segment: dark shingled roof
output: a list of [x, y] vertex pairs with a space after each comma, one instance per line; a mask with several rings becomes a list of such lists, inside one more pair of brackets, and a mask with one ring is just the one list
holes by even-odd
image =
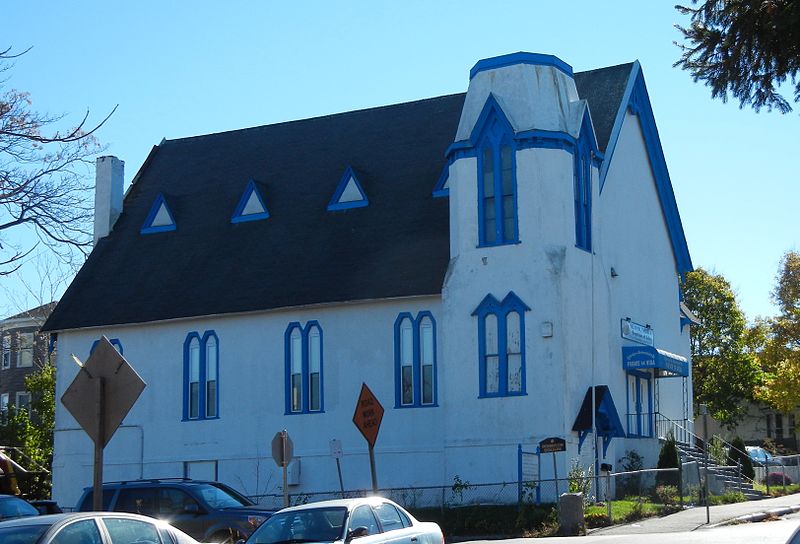
[[628, 63], [615, 66], [588, 71], [573, 74], [579, 97], [588, 101], [591, 115], [600, 151], [605, 152], [622, 99], [633, 67], [633, 63]]
[[[125, 198], [123, 211], [110, 235], [100, 240], [42, 329], [50, 331], [348, 301], [440, 294], [449, 258], [448, 198], [432, 198], [432, 190], [446, 163], [444, 153], [454, 139], [465, 95], [457, 94], [425, 100], [210, 135], [166, 141], [154, 149]], [[613, 77], [600, 70], [574, 75], [581, 94], [588, 93], [593, 119], [614, 119], [627, 80], [617, 76], [615, 66]], [[367, 207], [329, 212], [326, 208], [347, 166], [352, 167], [370, 202]], [[250, 179], [254, 180], [271, 216], [264, 220], [233, 224], [229, 221]], [[139, 231], [158, 194], [162, 192], [178, 226], [174, 232], [141, 235]], [[610, 125], [602, 140], [601, 149], [607, 142]]]

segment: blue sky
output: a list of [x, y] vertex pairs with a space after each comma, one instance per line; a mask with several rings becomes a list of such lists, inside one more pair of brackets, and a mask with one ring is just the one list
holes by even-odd
[[[34, 48], [16, 62], [6, 86], [30, 91], [36, 110], [67, 114], [67, 121], [77, 122], [88, 107], [97, 122], [119, 103], [119, 109], [98, 133], [108, 152], [125, 160], [127, 186], [152, 146], [163, 139], [216, 132], [466, 91], [469, 69], [480, 59], [517, 51], [555, 54], [579, 71], [639, 60], [642, 64], [694, 265], [724, 274], [732, 283], [748, 318], [776, 312], [769, 299], [780, 258], [787, 249], [800, 250], [800, 221], [796, 210], [800, 186], [794, 160], [800, 128], [798, 111], [788, 115], [739, 109], [738, 103], [711, 100], [709, 90], [672, 65], [679, 57], [677, 24], [688, 21], [673, 8], [675, 0], [537, 2], [423, 1], [281, 2], [139, 1], [133, 2], [6, 0], [3, 4], [3, 30], [0, 47]], [[14, 311], [26, 295], [16, 279], [0, 277], [0, 315]], [[27, 266], [22, 272], [32, 281], [36, 271]]]

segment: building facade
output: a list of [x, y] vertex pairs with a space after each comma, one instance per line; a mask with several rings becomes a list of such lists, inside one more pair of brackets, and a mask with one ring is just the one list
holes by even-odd
[[[96, 247], [44, 328], [58, 334], [58, 398], [78, 372], [67, 353], [86, 358], [101, 334], [112, 340], [148, 385], [106, 450], [106, 480], [200, 475], [220, 479], [252, 495], [280, 492], [281, 477], [272, 463], [269, 442], [277, 430], [288, 429], [296, 453], [289, 484], [295, 492], [330, 491], [339, 487], [330, 441], [341, 440], [344, 486], [352, 490], [371, 487], [367, 445], [351, 421], [362, 382], [368, 385], [386, 410], [374, 450], [380, 487], [451, 485], [457, 475], [474, 483], [516, 482], [520, 476], [518, 450], [534, 451], [541, 439], [564, 438], [568, 451], [557, 458], [561, 476], [574, 460], [585, 465], [615, 464], [631, 448], [655, 464], [659, 435], [671, 425], [692, 425], [689, 313], [681, 304], [680, 279], [692, 266], [639, 62], [579, 73], [555, 56], [520, 53], [479, 61], [471, 71], [467, 93], [299, 121], [160, 143], [150, 154], [121, 203], [121, 162], [111, 156], [98, 159], [98, 210], [111, 210], [97, 221]], [[54, 498], [69, 506], [91, 482], [92, 444], [60, 404], [57, 409], [53, 474]], [[552, 478], [552, 466], [544, 464], [525, 478]]]
[[4, 422], [12, 408], [30, 410], [31, 393], [26, 390], [25, 377], [41, 368], [49, 359], [49, 334], [39, 332], [56, 303], [52, 302], [14, 315], [0, 321], [0, 417]]

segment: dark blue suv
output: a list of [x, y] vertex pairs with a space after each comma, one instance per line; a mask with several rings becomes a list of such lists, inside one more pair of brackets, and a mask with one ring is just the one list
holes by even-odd
[[[103, 510], [137, 513], [165, 520], [199, 541], [231, 543], [248, 536], [274, 512], [261, 508], [233, 489], [219, 482], [184, 479], [154, 479], [103, 483]], [[78, 504], [78, 511], [91, 511], [93, 506], [93, 488], [86, 488]]]

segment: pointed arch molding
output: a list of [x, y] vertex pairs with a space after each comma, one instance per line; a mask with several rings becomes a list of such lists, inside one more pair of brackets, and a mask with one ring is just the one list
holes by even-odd
[[140, 230], [140, 234], [149, 234], [176, 230], [176, 223], [171, 210], [163, 194], [159, 192]]
[[369, 202], [365, 192], [352, 167], [348, 166], [345, 170], [327, 207], [327, 211], [335, 211], [368, 206]]
[[250, 180], [247, 185], [243, 193], [231, 218], [231, 223], [238, 223], [259, 220], [269, 218], [269, 214], [265, 203], [261, 194], [256, 185], [254, 180]]

